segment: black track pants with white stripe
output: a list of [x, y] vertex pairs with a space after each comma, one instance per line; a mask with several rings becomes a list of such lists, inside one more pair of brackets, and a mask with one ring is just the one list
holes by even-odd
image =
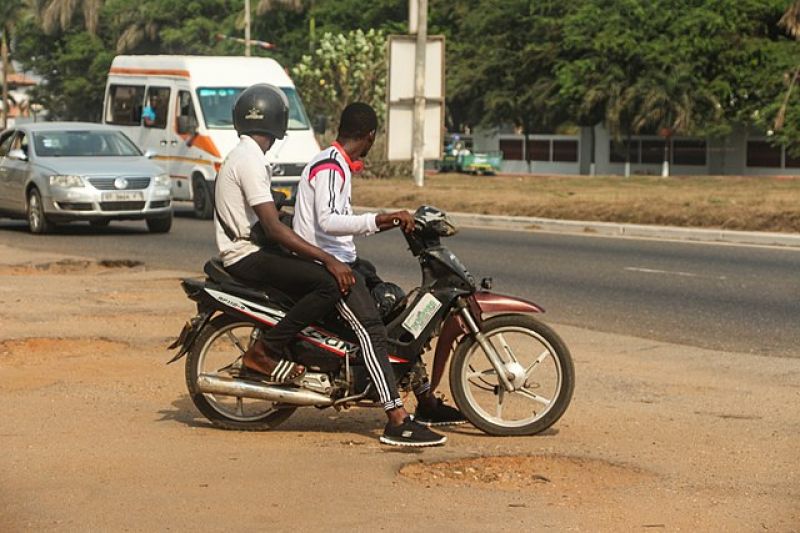
[[351, 289], [349, 293], [337, 306], [340, 313], [354, 331], [361, 347], [365, 364], [385, 410], [388, 410], [403, 406], [398, 392], [394, 372], [388, 357], [388, 342], [386, 329], [380, 317], [374, 300], [367, 287], [363, 276], [359, 272], [353, 271], [357, 282]]

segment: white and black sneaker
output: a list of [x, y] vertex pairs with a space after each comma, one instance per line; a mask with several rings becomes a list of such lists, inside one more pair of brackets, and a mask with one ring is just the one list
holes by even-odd
[[414, 415], [414, 420], [418, 423], [427, 427], [438, 427], [458, 425], [465, 423], [466, 419], [458, 409], [444, 404], [442, 398], [436, 398], [432, 404], [425, 402], [419, 404]]
[[411, 447], [421, 447], [438, 446], [442, 445], [446, 442], [447, 437], [434, 432], [418, 423], [409, 416], [406, 417], [401, 425], [397, 426], [387, 423], [383, 434], [380, 438], [381, 443], [394, 446]]

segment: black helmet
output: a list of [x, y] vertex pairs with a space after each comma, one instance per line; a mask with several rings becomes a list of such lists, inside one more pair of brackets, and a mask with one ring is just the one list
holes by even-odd
[[239, 134], [266, 134], [278, 139], [283, 139], [288, 125], [288, 100], [284, 93], [278, 88], [268, 84], [262, 83], [248, 87], [240, 94], [233, 107], [233, 121], [234, 127]]
[[393, 283], [387, 282], [380, 282], [370, 291], [376, 303], [381, 318], [385, 321], [393, 318], [405, 307], [401, 305], [404, 301], [406, 295], [402, 288]]

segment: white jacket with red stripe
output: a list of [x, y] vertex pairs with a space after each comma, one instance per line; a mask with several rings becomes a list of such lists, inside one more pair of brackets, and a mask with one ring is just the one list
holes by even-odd
[[347, 155], [336, 146], [331, 146], [318, 154], [305, 167], [299, 182], [295, 206], [293, 229], [300, 237], [335, 257], [342, 262], [350, 263], [358, 259], [353, 237], [357, 235], [367, 235], [378, 231], [375, 213], [353, 215], [351, 205], [351, 183], [352, 175], [348, 162]]

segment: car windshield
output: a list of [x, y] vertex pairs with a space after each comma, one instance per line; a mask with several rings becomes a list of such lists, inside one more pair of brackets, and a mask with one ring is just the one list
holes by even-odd
[[[245, 89], [241, 87], [235, 88], [198, 88], [197, 93], [199, 102], [205, 119], [206, 127], [210, 129], [233, 129], [232, 116], [232, 109], [237, 97]], [[288, 130], [302, 130], [309, 129], [309, 122], [302, 104], [294, 88], [283, 87], [282, 90], [286, 95], [289, 102], [289, 111]]]
[[58, 131], [47, 131], [33, 132], [33, 140], [36, 154], [41, 157], [64, 157], [141, 156], [142, 152], [122, 132], [95, 130], [60, 130]]

